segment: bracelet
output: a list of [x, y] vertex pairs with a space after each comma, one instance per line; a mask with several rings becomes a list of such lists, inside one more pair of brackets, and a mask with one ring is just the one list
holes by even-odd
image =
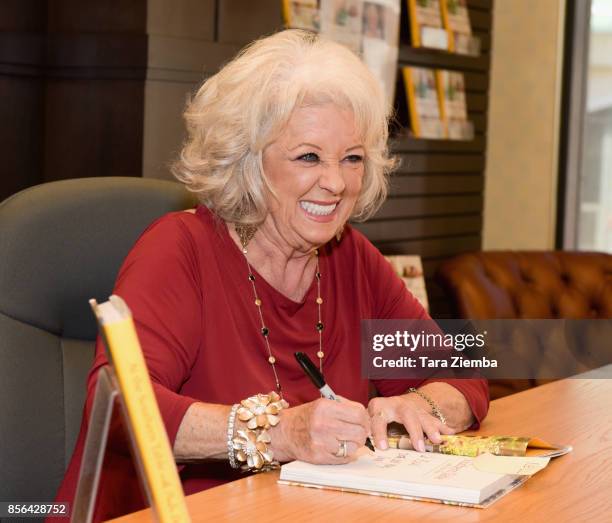
[[240, 467], [236, 460], [235, 450], [233, 446], [234, 432], [236, 414], [240, 404], [234, 404], [231, 410], [228, 418], [227, 433], [227, 441], [228, 457], [230, 466], [235, 469]]
[[237, 411], [239, 420], [247, 422], [247, 428], [252, 430], [258, 428], [267, 429], [278, 424], [280, 420], [278, 413], [284, 408], [286, 408], [290, 405], [275, 392], [271, 392], [268, 394], [257, 394], [241, 401], [241, 405]]
[[233, 439], [233, 446], [237, 460], [242, 463], [241, 470], [244, 472], [263, 472], [276, 469], [280, 467], [279, 462], [274, 460], [273, 451], [267, 447], [270, 442], [270, 437], [266, 430], [257, 431], [249, 429], [237, 430], [238, 436]]
[[238, 435], [232, 439], [232, 447], [236, 460], [242, 464], [241, 469], [247, 471], [262, 472], [275, 469], [280, 466], [279, 462], [274, 460], [273, 452], [268, 446], [271, 440], [267, 429], [277, 425], [280, 421], [279, 412], [290, 405], [275, 392], [271, 392], [267, 394], [258, 394], [241, 401], [240, 405], [237, 409], [237, 415], [240, 420], [246, 422], [248, 428], [236, 431]]
[[435, 402], [427, 395], [421, 391], [413, 387], [408, 389], [408, 393], [415, 393], [423, 399], [428, 403], [432, 410], [432, 415], [436, 417], [438, 420], [444, 424], [446, 424], [446, 419]]

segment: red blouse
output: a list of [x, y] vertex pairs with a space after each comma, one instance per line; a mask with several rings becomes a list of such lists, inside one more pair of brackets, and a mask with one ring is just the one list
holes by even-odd
[[[196, 401], [230, 405], [256, 393], [275, 390], [274, 382], [244, 257], [229, 235], [227, 227], [204, 207], [198, 207], [195, 214], [183, 212], [171, 213], [154, 222], [137, 241], [121, 268], [114, 291], [125, 300], [132, 311], [163, 419], [172, 444], [187, 408]], [[360, 376], [360, 320], [370, 318], [428, 318], [427, 314], [376, 248], [360, 233], [349, 226], [345, 228], [341, 242], [332, 241], [319, 251], [323, 324], [324, 374], [336, 393], [367, 405], [369, 382]], [[254, 272], [265, 321], [270, 331], [269, 339], [285, 399], [293, 406], [316, 399], [320, 395], [299, 367], [292, 354], [298, 350], [308, 353], [315, 362], [318, 348], [316, 286], [315, 280], [301, 303], [295, 302], [280, 293]], [[142, 508], [144, 504], [129, 454], [120, 438], [110, 440], [100, 485], [95, 519], [100, 521]], [[102, 344], [98, 339], [94, 363], [88, 379], [88, 395], [81, 430], [71, 462], [57, 496], [60, 501], [73, 501], [84, 444], [86, 422], [90, 414], [98, 369], [107, 362]], [[190, 494], [240, 477], [225, 461], [183, 466], [180, 472], [185, 493]], [[482, 380], [437, 380], [449, 382], [464, 394], [479, 424], [488, 411], [488, 386]], [[422, 380], [382, 380], [373, 382], [380, 396], [401, 395], [410, 387], [423, 384]]]

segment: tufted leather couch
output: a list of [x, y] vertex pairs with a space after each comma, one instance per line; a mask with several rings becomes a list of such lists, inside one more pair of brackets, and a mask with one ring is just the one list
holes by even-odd
[[[556, 251], [493, 251], [468, 253], [448, 260], [439, 267], [436, 278], [451, 300], [455, 316], [459, 318], [488, 319], [513, 319], [518, 318], [541, 319], [563, 318], [567, 319], [612, 318], [612, 255], [603, 253]], [[533, 380], [499, 380], [491, 382], [491, 395], [492, 399], [525, 389], [538, 384]]]

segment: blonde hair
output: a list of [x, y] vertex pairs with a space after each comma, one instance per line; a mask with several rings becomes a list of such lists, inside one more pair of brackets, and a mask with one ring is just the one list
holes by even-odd
[[178, 160], [173, 167], [174, 175], [208, 207], [227, 222], [262, 223], [267, 213], [265, 190], [267, 186], [262, 160], [263, 151], [283, 129], [295, 108], [307, 104], [332, 103], [352, 111], [356, 125], [364, 141], [365, 157], [365, 171], [361, 193], [350, 217], [355, 220], [365, 220], [379, 208], [387, 194], [387, 175], [396, 163], [388, 154], [387, 142], [390, 111], [379, 83], [356, 55], [343, 46], [303, 30], [286, 30], [252, 42], [216, 74], [204, 82], [188, 104], [184, 114], [188, 135]]

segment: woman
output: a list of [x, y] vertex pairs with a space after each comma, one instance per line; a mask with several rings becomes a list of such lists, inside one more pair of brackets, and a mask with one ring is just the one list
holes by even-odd
[[[370, 384], [360, 376], [360, 319], [365, 318], [428, 318], [380, 253], [359, 233], [346, 224], [349, 219], [365, 219], [377, 209], [386, 195], [386, 173], [394, 165], [387, 152], [387, 109], [379, 85], [359, 59], [343, 47], [305, 32], [291, 29], [255, 42], [199, 89], [185, 112], [189, 135], [174, 173], [203, 203], [194, 210], [167, 215], [150, 226], [130, 252], [120, 272], [114, 291], [131, 307], [162, 414], [177, 460], [201, 462], [182, 466], [181, 477], [187, 494], [240, 477], [237, 468], [268, 469], [278, 462], [299, 459], [315, 463], [343, 463], [351, 460], [370, 434], [379, 449], [387, 449], [386, 426], [392, 420], [405, 424], [417, 449], [422, 450], [424, 436], [439, 442], [440, 436], [476, 426], [488, 411], [488, 388], [483, 381], [381, 380], [373, 384], [379, 396], [368, 402]], [[130, 475], [129, 456], [119, 437], [113, 439], [104, 469], [96, 519], [112, 517], [142, 507], [134, 475]], [[319, 364], [328, 382], [343, 399], [339, 402], [322, 399], [294, 359], [295, 351], [303, 351]], [[83, 430], [58, 500], [72, 499], [84, 438]], [[99, 368], [107, 362], [100, 342], [89, 380], [85, 425]], [[266, 416], [257, 411], [257, 401], [274, 404]], [[274, 391], [280, 396], [255, 397], [238, 407], [241, 400]], [[247, 443], [259, 439], [257, 452]], [[419, 393], [406, 393], [410, 387], [419, 387]]]

